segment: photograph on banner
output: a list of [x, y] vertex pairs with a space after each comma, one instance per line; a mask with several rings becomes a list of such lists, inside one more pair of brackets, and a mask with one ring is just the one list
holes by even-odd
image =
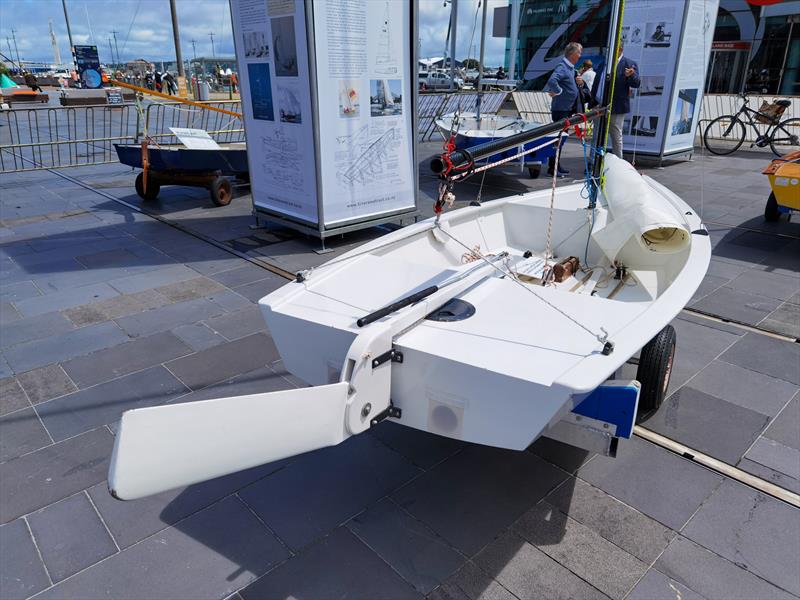
[[642, 75], [640, 78], [640, 87], [632, 90], [634, 95], [649, 96], [658, 96], [662, 95], [664, 91], [665, 77], [662, 75], [657, 76], [647, 75]]
[[281, 122], [298, 124], [302, 123], [302, 111], [299, 99], [299, 94], [296, 87], [286, 83], [278, 82], [278, 97], [280, 120]]
[[[274, 16], [291, 15], [295, 13], [295, 0], [268, 0], [266, 2], [268, 11], [271, 16], [276, 17]], [[263, 0], [259, 1], [263, 4]]]
[[344, 79], [339, 81], [339, 117], [348, 118], [355, 118], [360, 116], [360, 106], [358, 90], [359, 80]]
[[295, 30], [295, 20], [293, 16], [287, 16], [271, 19], [272, 38], [274, 55], [275, 73], [277, 77], [290, 76], [296, 77], [298, 74], [297, 52]]
[[691, 132], [692, 123], [697, 99], [698, 89], [680, 89], [673, 114], [673, 121], [671, 127], [671, 135], [682, 135]]
[[645, 36], [644, 47], [665, 48], [670, 46], [673, 33], [674, 23], [662, 21], [660, 22], [647, 22], [645, 29]]
[[655, 115], [635, 115], [632, 117], [631, 134], [632, 136], [655, 137], [658, 131], [659, 116]]
[[270, 72], [268, 63], [248, 64], [249, 88], [252, 108], [253, 118], [260, 120], [274, 121], [274, 111]]
[[396, 79], [379, 79], [370, 81], [370, 114], [372, 117], [395, 116], [402, 114], [402, 80]]
[[267, 31], [249, 31], [243, 32], [244, 52], [246, 58], [252, 60], [256, 59], [267, 60], [270, 58], [270, 54]]

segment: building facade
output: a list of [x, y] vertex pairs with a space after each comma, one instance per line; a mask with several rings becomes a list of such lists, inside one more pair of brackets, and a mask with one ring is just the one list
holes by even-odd
[[[706, 88], [707, 93], [733, 93], [744, 92], [787, 95], [800, 95], [800, 0], [720, 0], [710, 58]], [[521, 0], [516, 78], [525, 79], [524, 88], [540, 90], [567, 43], [574, 41], [584, 44], [584, 58], [602, 59], [607, 41], [611, 0]], [[511, 9], [504, 7], [495, 13], [495, 19], [507, 20]], [[505, 67], [510, 65], [510, 35], [506, 45]]]

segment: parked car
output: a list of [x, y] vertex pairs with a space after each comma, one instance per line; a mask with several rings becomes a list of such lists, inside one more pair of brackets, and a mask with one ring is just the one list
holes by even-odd
[[[440, 72], [423, 72], [419, 74], [419, 88], [422, 90], [450, 90], [450, 77], [448, 73]], [[462, 88], [464, 84], [463, 79], [457, 76], [454, 79], [455, 84], [453, 88], [457, 90]]]

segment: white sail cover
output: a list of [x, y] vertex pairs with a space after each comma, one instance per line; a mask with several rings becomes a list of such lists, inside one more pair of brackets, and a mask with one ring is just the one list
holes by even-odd
[[654, 191], [630, 163], [611, 154], [606, 154], [604, 167], [605, 183], [604, 194], [607, 206], [598, 210], [592, 237], [612, 262], [632, 237], [637, 239], [641, 248], [649, 252], [670, 254], [681, 251], [690, 244], [691, 234], [682, 215], [660, 195]]

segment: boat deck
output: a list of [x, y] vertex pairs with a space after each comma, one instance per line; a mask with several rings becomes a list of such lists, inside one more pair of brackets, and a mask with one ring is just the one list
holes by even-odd
[[[60, 171], [72, 180], [47, 171], [4, 175], [0, 208], [0, 524], [0, 595], [4, 598], [330, 598], [613, 598], [637, 600], [688, 598], [800, 598], [800, 510], [637, 437], [621, 445], [617, 459], [607, 459], [541, 439], [524, 453], [467, 445], [386, 423], [339, 446], [136, 502], [120, 503], [107, 495], [105, 478], [117, 420], [122, 410], [161, 403], [258, 392], [303, 385], [284, 370], [255, 302], [286, 280], [256, 263], [292, 272], [335, 257], [316, 253], [318, 243], [284, 230], [252, 230], [248, 197], [238, 197], [227, 207], [213, 209], [204, 190], [166, 187], [147, 210], [163, 222], [116, 201], [139, 207], [130, 169], [117, 165]], [[699, 158], [648, 172], [705, 214], [714, 248], [710, 271], [689, 308], [674, 321], [679, 345], [667, 402], [645, 427], [792, 491], [800, 490], [800, 344], [791, 341], [800, 336], [800, 223], [765, 224], [761, 217], [770, 186], [761, 172], [771, 155], [740, 152], [731, 158]], [[549, 181], [488, 174], [482, 199], [549, 187]], [[370, 230], [330, 242], [338, 254], [380, 233]], [[572, 143], [566, 145], [564, 165], [577, 175], [582, 158]], [[459, 205], [476, 199], [480, 178], [457, 189]], [[423, 196], [430, 198], [437, 182], [423, 174]], [[425, 144], [421, 156], [437, 151], [440, 144]], [[697, 187], [704, 166], [705, 193]]]

